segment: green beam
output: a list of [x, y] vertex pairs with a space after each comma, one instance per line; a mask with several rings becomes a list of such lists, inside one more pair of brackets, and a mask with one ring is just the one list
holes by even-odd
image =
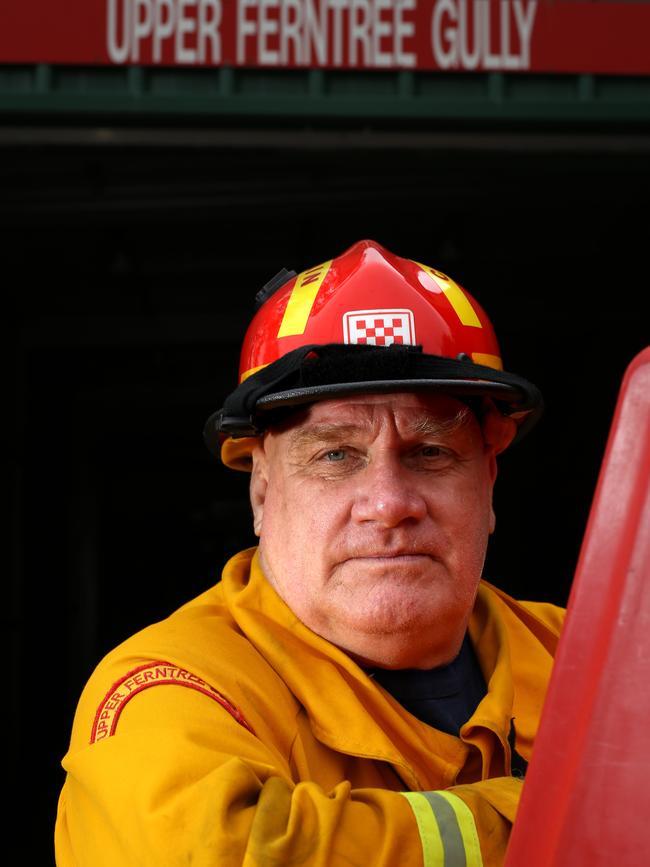
[[236, 116], [311, 118], [396, 118], [509, 121], [636, 122], [650, 120], [650, 77], [571, 75], [488, 74], [306, 70], [271, 70], [231, 68], [195, 69], [127, 67], [60, 67], [41, 64], [32, 66], [0, 66], [0, 112], [14, 116], [43, 115], [81, 118], [85, 115], [191, 116], [195, 117]]

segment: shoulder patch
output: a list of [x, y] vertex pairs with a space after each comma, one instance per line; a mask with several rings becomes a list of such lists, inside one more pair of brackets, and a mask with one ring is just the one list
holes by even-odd
[[100, 705], [95, 716], [91, 734], [90, 743], [95, 743], [113, 735], [116, 729], [120, 714], [130, 699], [143, 690], [157, 685], [174, 685], [186, 687], [196, 690], [217, 702], [241, 725], [253, 734], [256, 734], [241, 712], [222, 695], [205, 681], [188, 671], [165, 661], [157, 661], [144, 664], [128, 672], [110, 688]]

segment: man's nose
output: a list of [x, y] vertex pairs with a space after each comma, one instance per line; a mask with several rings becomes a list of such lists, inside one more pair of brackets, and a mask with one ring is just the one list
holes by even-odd
[[396, 457], [392, 456], [371, 461], [356, 478], [358, 485], [352, 510], [352, 517], [359, 522], [371, 521], [388, 528], [395, 527], [405, 521], [422, 519], [426, 514], [427, 508], [425, 500], [419, 492], [408, 472]]

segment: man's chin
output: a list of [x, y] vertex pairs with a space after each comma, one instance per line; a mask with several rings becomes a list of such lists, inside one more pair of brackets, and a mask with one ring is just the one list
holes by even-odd
[[399, 582], [366, 585], [359, 583], [352, 592], [346, 592], [334, 599], [330, 597], [325, 618], [319, 616], [317, 626], [312, 620], [312, 627], [318, 634], [340, 648], [364, 667], [407, 668], [428, 668], [448, 662], [449, 648], [462, 639], [469, 614], [466, 605], [447, 588], [438, 584], [437, 592], [418, 586], [417, 582], [410, 581], [404, 585]]
[[359, 621], [349, 624], [349, 628], [340, 630], [337, 636], [337, 640], [329, 639], [363, 668], [376, 667], [390, 669], [415, 668], [428, 669], [447, 664], [457, 654], [456, 643], [460, 646], [464, 632], [464, 623], [453, 626], [448, 622], [438, 626], [415, 619], [408, 621], [403, 621], [398, 629], [390, 628], [386, 623], [381, 631], [377, 622], [373, 622], [373, 630], [360, 631], [363, 623]]
[[452, 613], [452, 607], [441, 600], [436, 605], [423, 604], [423, 595], [417, 588], [411, 585], [406, 592], [398, 593], [396, 587], [391, 588], [392, 592], [383, 591], [379, 593], [370, 591], [364, 595], [351, 599], [345, 609], [339, 612], [339, 621], [343, 626], [344, 633], [351, 634], [392, 637], [397, 635], [412, 636], [418, 635], [424, 630], [438, 629], [445, 621], [458, 617], [457, 613]]

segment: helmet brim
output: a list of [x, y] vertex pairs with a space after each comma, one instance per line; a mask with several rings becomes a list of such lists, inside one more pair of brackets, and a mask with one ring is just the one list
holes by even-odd
[[535, 386], [520, 376], [474, 363], [466, 359], [458, 360], [423, 354], [418, 347], [362, 347], [331, 344], [324, 346], [304, 347], [270, 365], [244, 382], [229, 396], [221, 410], [211, 416], [204, 429], [204, 438], [210, 451], [219, 455], [224, 438], [259, 437], [267, 428], [281, 421], [296, 408], [318, 401], [357, 394], [414, 391], [430, 391], [464, 398], [489, 397], [502, 414], [513, 419], [517, 425], [516, 439], [521, 439], [536, 423], [543, 411], [542, 395]]
[[326, 399], [364, 393], [393, 393], [399, 391], [437, 391], [449, 394], [490, 396], [496, 401], [503, 401], [509, 405], [514, 401], [521, 400], [521, 390], [502, 382], [496, 383], [487, 380], [451, 379], [423, 379], [398, 379], [340, 383], [291, 389], [264, 396], [258, 400], [256, 406], [258, 411], [265, 412], [281, 407], [295, 406]]

